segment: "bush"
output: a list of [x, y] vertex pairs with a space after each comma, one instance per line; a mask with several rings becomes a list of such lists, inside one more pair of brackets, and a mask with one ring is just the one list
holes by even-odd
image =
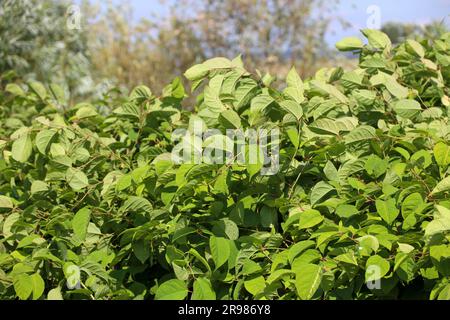
[[[112, 111], [85, 102], [65, 110], [66, 103], [59, 86], [30, 83], [26, 89], [10, 83], [0, 93], [0, 266], [0, 298], [5, 299], [299, 299], [450, 299], [450, 200], [450, 127], [449, 123], [450, 33], [437, 40], [407, 41], [394, 48], [385, 34], [375, 30], [364, 30], [368, 45], [355, 38], [346, 38], [337, 44], [339, 50], [359, 52], [359, 68], [350, 72], [337, 68], [320, 70], [314, 78], [303, 81], [293, 68], [287, 76], [287, 87], [281, 90], [271, 87], [272, 77], [249, 74], [239, 59], [214, 58], [191, 68], [185, 73], [195, 89], [203, 88], [197, 99], [194, 114], [183, 110], [180, 104], [187, 96], [179, 79], [175, 79], [158, 97], [145, 86], [136, 87], [125, 101], [115, 98], [108, 102]], [[201, 148], [215, 146], [230, 151], [238, 150], [239, 139], [232, 142], [224, 135], [226, 129], [279, 129], [279, 137], [271, 136], [267, 143], [276, 170], [268, 171], [262, 158], [251, 163], [249, 151], [242, 162], [177, 164], [171, 154], [178, 144], [172, 138], [185, 136], [186, 145], [196, 147], [195, 132], [207, 129], [218, 129], [212, 137], [203, 140]]]

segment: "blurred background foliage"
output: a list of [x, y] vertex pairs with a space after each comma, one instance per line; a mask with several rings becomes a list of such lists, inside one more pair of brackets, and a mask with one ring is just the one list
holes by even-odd
[[[345, 27], [348, 23], [335, 14], [339, 1], [309, 0], [174, 0], [164, 4], [170, 7], [167, 15], [152, 14], [148, 19], [134, 20], [132, 8], [124, 1], [120, 3], [91, 0], [78, 1], [82, 12], [80, 24], [81, 29], [72, 29], [67, 27], [72, 2], [64, 0], [1, 0], [0, 7], [0, 74], [15, 77], [19, 81], [39, 80], [45, 83], [56, 82], [64, 88], [71, 101], [98, 96], [115, 86], [126, 92], [138, 84], [145, 84], [157, 93], [176, 76], [181, 74], [192, 65], [214, 56], [234, 57], [240, 54], [249, 69], [256, 69], [282, 79], [294, 64], [302, 77], [312, 76], [319, 69], [338, 64], [344, 67], [353, 67], [356, 63], [352, 57], [339, 54], [325, 42], [325, 37], [336, 21]], [[411, 24], [387, 23], [382, 28], [396, 44], [407, 37], [437, 36], [447, 30], [443, 23], [436, 22], [424, 27]]]

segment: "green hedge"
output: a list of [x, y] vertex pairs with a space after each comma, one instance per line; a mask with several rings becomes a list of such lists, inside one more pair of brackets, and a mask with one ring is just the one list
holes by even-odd
[[[270, 75], [251, 74], [245, 70], [240, 59], [215, 58], [190, 68], [184, 75], [191, 81], [197, 101], [193, 112], [186, 111], [180, 104], [188, 95], [177, 77], [159, 96], [144, 86], [136, 87], [127, 98], [112, 93], [103, 100], [68, 107], [61, 89], [56, 85], [45, 86], [39, 83], [5, 85], [0, 94], [0, 299], [394, 299], [450, 299], [450, 126], [449, 121], [450, 33], [435, 42], [409, 40], [394, 48], [385, 34], [375, 30], [362, 30], [369, 42], [364, 45], [358, 38], [346, 38], [337, 44], [338, 49], [359, 54], [359, 67], [351, 72], [338, 68], [320, 70], [314, 78], [302, 80], [293, 68], [287, 76], [285, 89], [279, 91]], [[279, 146], [279, 168], [270, 175], [263, 175], [264, 165], [262, 161], [218, 164], [177, 164], [172, 160], [173, 136], [185, 129], [187, 137], [194, 132], [195, 123], [201, 123], [201, 130], [218, 128], [212, 143], [227, 141], [225, 129], [278, 128], [280, 136], [267, 142]]]

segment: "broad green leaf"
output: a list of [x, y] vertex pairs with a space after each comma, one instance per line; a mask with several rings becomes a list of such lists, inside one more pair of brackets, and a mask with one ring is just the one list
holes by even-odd
[[450, 218], [446, 217], [445, 218], [435, 219], [428, 223], [426, 227], [425, 228], [425, 236], [431, 236], [439, 233], [443, 233], [449, 231], [450, 229]]
[[241, 127], [241, 120], [238, 114], [234, 111], [230, 109], [229, 109], [219, 114], [221, 115], [219, 117], [219, 122], [227, 129], [236, 129]]
[[197, 64], [188, 69], [184, 74], [184, 76], [188, 79], [192, 81], [204, 78], [208, 73], [209, 70], [202, 64]]
[[360, 38], [354, 37], [346, 37], [335, 44], [336, 48], [341, 51], [352, 51], [360, 49], [363, 47], [363, 43]]
[[336, 168], [332, 162], [330, 161], [328, 161], [325, 165], [323, 171], [328, 180], [333, 181], [338, 181], [339, 179], [338, 172]]
[[310, 198], [311, 205], [313, 205], [317, 203], [326, 195], [334, 190], [335, 190], [334, 187], [327, 183], [323, 181], [320, 181], [312, 188]]
[[412, 39], [408, 39], [407, 41], [407, 45], [411, 48], [416, 55], [422, 58], [425, 56], [425, 52], [423, 46], [418, 42]]
[[16, 96], [24, 96], [25, 94], [24, 90], [18, 85], [14, 83], [8, 83], [5, 88], [5, 91], [10, 93]]
[[348, 103], [348, 98], [341, 92], [338, 89], [332, 85], [319, 80], [313, 80], [310, 82], [312, 86], [317, 88], [333, 97], [334, 97], [343, 103]]
[[310, 210], [306, 210], [300, 214], [299, 227], [301, 229], [305, 229], [310, 228], [316, 225], [321, 223], [324, 219], [324, 218], [320, 213], [319, 211], [312, 209], [308, 209]]
[[134, 240], [132, 246], [134, 255], [135, 255], [142, 264], [144, 264], [146, 260], [150, 257], [150, 243], [142, 239], [139, 240], [135, 241]]
[[91, 211], [89, 208], [85, 207], [81, 209], [74, 215], [74, 216], [72, 220], [72, 227], [75, 235], [82, 241], [84, 241], [86, 237], [87, 230], [91, 215]]
[[32, 294], [33, 290], [34, 289], [32, 276], [31, 276], [27, 274], [23, 273], [15, 276], [13, 280], [14, 289], [16, 293], [17, 296], [22, 300], [26, 300]]
[[84, 104], [83, 106], [79, 107], [77, 111], [76, 112], [75, 117], [78, 119], [84, 119], [97, 116], [98, 114], [94, 107], [92, 105]]
[[423, 205], [423, 201], [422, 196], [418, 193], [417, 192], [409, 195], [404, 199], [401, 205], [401, 209], [402, 217], [405, 218], [411, 214], [412, 214]]
[[47, 191], [49, 190], [48, 184], [43, 181], [38, 180], [34, 180], [31, 186], [31, 194], [34, 194]]
[[188, 293], [188, 290], [185, 282], [177, 279], [173, 279], [166, 281], [159, 286], [156, 291], [155, 296], [155, 300], [181, 300], [185, 299]]
[[37, 133], [35, 141], [36, 145], [37, 148], [39, 152], [45, 155], [47, 155], [50, 147], [50, 145], [54, 139], [55, 135], [56, 137], [56, 132], [52, 130], [42, 130]]
[[378, 30], [374, 29], [363, 29], [362, 32], [368, 39], [370, 45], [374, 47], [379, 49], [390, 48], [392, 44], [388, 36], [384, 33]]
[[136, 100], [139, 102], [143, 101], [148, 100], [152, 97], [152, 94], [151, 89], [144, 85], [141, 85], [136, 87], [131, 91], [129, 98], [131, 99], [129, 100]]
[[68, 168], [66, 172], [66, 179], [71, 188], [75, 191], [79, 191], [89, 186], [89, 182], [87, 177], [85, 173], [78, 169], [72, 168]]
[[0, 196], [0, 208], [10, 209], [14, 208], [14, 205], [10, 197], [5, 196], [1, 195]]
[[387, 161], [382, 159], [375, 155], [370, 155], [367, 159], [365, 163], [365, 169], [367, 173], [375, 178], [379, 177], [385, 173], [388, 167], [388, 165]]
[[[408, 89], [405, 87], [399, 84], [397, 80], [392, 76], [390, 75], [384, 74], [383, 84], [384, 84], [389, 92], [397, 98], [400, 99], [405, 99], [408, 95]], [[414, 108], [418, 106], [413, 103], [414, 102], [409, 102], [406, 106], [400, 107], [400, 105], [395, 107], [394, 106], [394, 110], [402, 116], [402, 115], [414, 112], [418, 112], [415, 110], [409, 110], [410, 108]], [[410, 100], [413, 101], [415, 100]]]
[[360, 90], [354, 90], [352, 93], [353, 96], [358, 103], [364, 106], [371, 107], [372, 107], [377, 97], [375, 92], [367, 90], [362, 89]]
[[248, 259], [243, 262], [242, 270], [242, 274], [244, 275], [248, 275], [261, 272], [262, 270], [261, 266], [258, 263]]
[[29, 277], [32, 283], [33, 291], [32, 296], [33, 300], [36, 300], [40, 298], [44, 292], [45, 286], [44, 280], [42, 278], [38, 273], [35, 273]]
[[216, 295], [212, 287], [210, 280], [205, 278], [198, 278], [194, 281], [193, 288], [193, 292], [191, 298], [193, 300], [214, 300], [216, 299]]
[[297, 102], [289, 100], [284, 100], [279, 102], [280, 107], [285, 111], [291, 114], [298, 120], [302, 117], [303, 113], [303, 111], [301, 107]]
[[442, 167], [447, 167], [450, 163], [450, 146], [443, 142], [439, 142], [433, 147], [434, 156], [438, 165]]
[[420, 105], [417, 101], [409, 99], [403, 99], [397, 101], [393, 103], [393, 108], [396, 113], [400, 116], [404, 118], [413, 118], [419, 114], [421, 110], [422, 110]]
[[257, 276], [245, 281], [244, 284], [245, 289], [254, 296], [261, 292], [265, 289], [266, 285], [266, 284], [265, 280], [263, 276]]
[[439, 182], [434, 188], [431, 193], [432, 194], [436, 194], [449, 191], [450, 189], [450, 175]]
[[230, 249], [229, 240], [225, 239], [226, 238], [211, 236], [209, 242], [212, 257], [215, 264], [215, 268], [217, 269], [222, 266], [225, 262], [227, 262], [230, 256]]
[[339, 217], [344, 218], [349, 218], [359, 213], [358, 209], [355, 206], [346, 204], [341, 204], [343, 205], [339, 205], [336, 209], [336, 213]]
[[372, 251], [375, 252], [379, 249], [379, 242], [377, 238], [375, 236], [371, 235], [366, 235], [357, 239], [359, 243], [359, 250], [361, 250], [366, 251], [363, 253], [369, 253], [369, 255]]
[[349, 144], [373, 139], [376, 137], [376, 132], [374, 128], [370, 126], [363, 125], [357, 127], [346, 135], [344, 139], [345, 139], [346, 144]]
[[151, 203], [146, 199], [142, 197], [134, 196], [129, 196], [127, 200], [124, 203], [121, 208], [122, 211], [127, 212], [144, 212], [149, 213], [151, 212], [153, 208]]
[[11, 150], [13, 159], [17, 161], [22, 163], [27, 162], [27, 161], [30, 157], [32, 153], [32, 143], [31, 138], [29, 133], [24, 133], [26, 134], [21, 135], [18, 139], [14, 141], [13, 145]]
[[370, 256], [366, 263], [365, 281], [368, 282], [379, 280], [385, 276], [389, 271], [390, 270], [390, 266], [389, 262], [385, 259], [378, 255]]
[[63, 295], [62, 297], [61, 288], [59, 287], [57, 287], [50, 290], [47, 295], [47, 300], [63, 300]]
[[43, 84], [39, 82], [35, 81], [33, 81], [28, 84], [32, 92], [36, 94], [40, 99], [41, 101], [45, 101], [45, 100], [47, 96], [47, 92]]
[[298, 103], [302, 103], [304, 99], [304, 86], [303, 82], [297, 72], [295, 68], [296, 67], [292, 67], [287, 76], [286, 81], [287, 83], [287, 87], [284, 92], [288, 95], [292, 97]]
[[391, 198], [390, 198], [386, 200], [382, 200], [378, 199], [375, 202], [376, 208], [378, 213], [384, 221], [385, 221], [389, 224], [392, 224], [399, 214], [399, 211], [396, 206], [395, 200]]
[[311, 299], [316, 292], [320, 285], [322, 277], [322, 270], [320, 266], [313, 264], [304, 264], [296, 273], [296, 277], [295, 284], [299, 297], [303, 300], [307, 300]]

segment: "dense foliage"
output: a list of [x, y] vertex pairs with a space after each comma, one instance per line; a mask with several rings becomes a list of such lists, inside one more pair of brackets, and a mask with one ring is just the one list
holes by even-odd
[[[70, 108], [60, 87], [32, 82], [26, 87], [3, 82], [0, 101], [0, 299], [385, 299], [450, 299], [450, 155], [449, 92], [450, 70], [450, 33], [437, 40], [407, 41], [394, 48], [386, 35], [377, 30], [364, 30], [368, 45], [355, 38], [346, 38], [337, 44], [338, 49], [359, 53], [359, 68], [348, 72], [338, 68], [320, 70], [313, 78], [302, 81], [294, 68], [287, 75], [287, 87], [281, 91], [271, 86], [273, 77], [249, 74], [239, 59], [214, 58], [191, 68], [184, 74], [199, 93], [194, 112], [183, 111], [180, 103], [188, 96], [177, 78], [158, 96], [145, 86], [136, 87], [126, 99], [112, 94], [99, 104], [82, 103]], [[185, 128], [190, 135], [193, 121], [201, 121], [204, 128], [230, 129], [237, 128], [279, 128], [279, 171], [273, 175], [260, 175], [263, 164], [175, 164], [170, 156], [173, 130]]]

